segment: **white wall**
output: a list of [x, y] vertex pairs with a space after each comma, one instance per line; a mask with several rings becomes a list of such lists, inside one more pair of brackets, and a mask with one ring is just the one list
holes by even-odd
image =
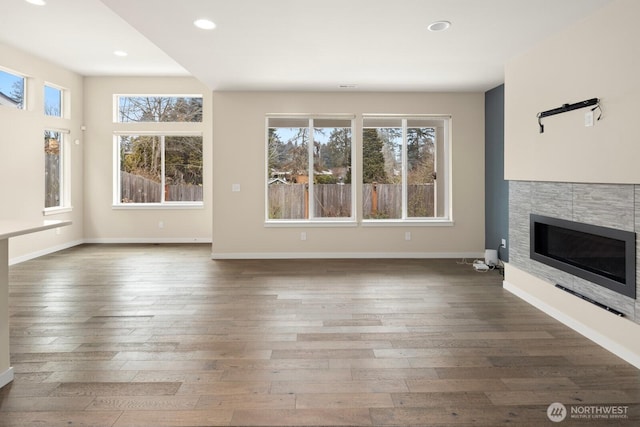
[[[14, 262], [65, 247], [73, 246], [83, 239], [83, 193], [84, 171], [83, 167], [84, 135], [80, 129], [83, 119], [83, 76], [0, 43], [0, 66], [28, 76], [27, 99], [28, 110], [21, 110], [0, 106], [0, 125], [2, 129], [0, 136], [0, 219], [39, 221], [46, 219], [61, 219], [73, 221], [73, 225], [59, 229], [59, 233], [53, 230], [10, 239], [9, 256]], [[71, 169], [71, 194], [72, 212], [44, 216], [44, 131], [47, 127], [69, 130]], [[44, 86], [45, 82], [65, 88], [70, 96], [70, 116], [66, 118], [49, 117], [44, 114]]]
[[[483, 93], [422, 94], [400, 93], [212, 93], [193, 78], [83, 77], [1, 44], [2, 65], [30, 75], [30, 85], [42, 86], [45, 80], [70, 89], [72, 105], [70, 119], [45, 119], [42, 90], [30, 92], [31, 111], [20, 111], [4, 108], [0, 112], [6, 130], [0, 145], [2, 182], [18, 182], [3, 189], [3, 200], [17, 200], [15, 204], [3, 203], [0, 208], [1, 218], [42, 219], [44, 188], [42, 134], [46, 120], [53, 120], [57, 127], [70, 129], [72, 154], [72, 186], [73, 212], [53, 217], [73, 220], [73, 226], [35, 236], [12, 239], [11, 258], [25, 258], [82, 242], [170, 242], [211, 241], [214, 235], [214, 256], [222, 257], [341, 256], [476, 256], [482, 253], [484, 237], [483, 175], [484, 138]], [[362, 113], [449, 114], [453, 117], [452, 125], [453, 226], [400, 226], [329, 228], [268, 228], [264, 226], [264, 114], [277, 112], [356, 113], [358, 134]], [[202, 93], [204, 97], [204, 122], [199, 126], [204, 136], [205, 184], [204, 209], [113, 209], [113, 131], [142, 126], [113, 123], [113, 93]], [[167, 130], [194, 129], [193, 124], [167, 125]], [[241, 183], [242, 192], [231, 193], [231, 183]], [[300, 242], [301, 230], [307, 231], [308, 241]], [[405, 241], [405, 231], [412, 232], [412, 241]], [[16, 163], [17, 158], [30, 160]], [[360, 141], [357, 156], [361, 156]], [[161, 220], [165, 228], [157, 227]]]
[[[638, 101], [640, 97], [640, 59], [640, 27], [637, 22], [640, 11], [640, 3], [636, 0], [617, 0], [576, 25], [536, 46], [533, 50], [507, 63], [505, 70], [505, 178], [511, 180], [611, 183], [640, 183], [640, 146], [637, 125]], [[584, 127], [584, 115], [588, 108], [544, 118], [545, 133], [539, 134], [536, 113], [592, 98], [601, 98], [603, 118], [592, 127]]]
[[[84, 238], [90, 242], [211, 242], [212, 194], [212, 117], [211, 92], [196, 79], [172, 77], [163, 78], [157, 77], [86, 77], [85, 82], [85, 146], [85, 217]], [[204, 191], [204, 208], [186, 209], [161, 207], [153, 209], [113, 209], [114, 143], [114, 131], [150, 129], [148, 125], [139, 123], [113, 123], [113, 94], [203, 94], [203, 123], [166, 123], [154, 124], [154, 128], [166, 131], [184, 130], [201, 131], [203, 135]], [[159, 229], [159, 222], [165, 226]]]
[[[640, 60], [640, 28], [636, 21], [640, 13], [640, 2], [633, 0], [617, 0], [562, 33], [547, 40], [506, 65], [505, 92], [505, 178], [509, 180], [632, 184], [640, 184], [640, 143], [637, 128], [637, 101], [640, 95]], [[505, 287], [555, 317], [634, 364], [640, 367], [640, 348], [629, 343], [629, 337], [640, 334], [640, 326], [626, 319], [621, 319], [577, 298], [560, 295], [553, 285], [510, 265], [505, 271]], [[587, 109], [581, 109], [543, 119], [545, 133], [539, 134], [536, 114], [541, 111], [596, 97], [602, 100], [603, 118], [592, 127], [584, 127], [584, 115]], [[528, 242], [518, 242], [511, 236], [511, 247], [522, 245], [528, 248]], [[626, 331], [629, 335], [619, 334], [620, 330]]]
[[[213, 209], [213, 257], [218, 258], [287, 257], [307, 257], [410, 256], [418, 257], [441, 256], [476, 256], [484, 251], [484, 93], [298, 93], [274, 92], [215, 92], [213, 125], [214, 145], [213, 181], [215, 198]], [[356, 159], [358, 172], [361, 177], [361, 142], [359, 138], [362, 113], [429, 114], [452, 115], [453, 226], [384, 226], [322, 227], [304, 226], [283, 228], [265, 227], [265, 116], [270, 113], [356, 113]], [[232, 184], [240, 184], [241, 192], [231, 192]], [[307, 241], [300, 241], [301, 230], [307, 232]], [[412, 241], [405, 241], [405, 231], [411, 231]], [[354, 177], [353, 182], [360, 182], [362, 178]]]

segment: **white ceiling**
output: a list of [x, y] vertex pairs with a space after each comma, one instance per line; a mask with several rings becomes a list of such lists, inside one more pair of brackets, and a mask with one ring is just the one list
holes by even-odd
[[[62, 65], [83, 75], [193, 75], [214, 90], [295, 90], [336, 91], [341, 84], [357, 85], [357, 91], [485, 91], [503, 82], [503, 67], [505, 62], [613, 0], [101, 0], [47, 0], [47, 6], [34, 6], [22, 0], [2, 0], [0, 19], [0, 41]], [[441, 34], [427, 31], [428, 24], [437, 20], [452, 21], [451, 29]], [[217, 23], [216, 30], [206, 31], [195, 28], [192, 21], [203, 16]], [[130, 54], [123, 59], [112, 54], [118, 48]]]

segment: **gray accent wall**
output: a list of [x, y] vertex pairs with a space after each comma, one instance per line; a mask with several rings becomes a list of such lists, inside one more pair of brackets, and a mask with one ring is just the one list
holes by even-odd
[[510, 264], [550, 283], [562, 285], [621, 312], [628, 318], [636, 323], [640, 324], [640, 291], [637, 287], [640, 283], [640, 253], [636, 249], [636, 300], [578, 277], [530, 259], [529, 252], [530, 233], [529, 214], [534, 213], [574, 221], [640, 233], [640, 185], [620, 184], [602, 184], [514, 181], [509, 181], [509, 223], [510, 241], [515, 243], [510, 249]]
[[485, 248], [492, 249], [498, 249], [502, 239], [507, 239], [507, 248], [499, 248], [499, 254], [501, 260], [509, 262], [508, 216], [509, 212], [509, 189], [508, 182], [504, 180], [504, 85], [501, 85], [485, 93]]

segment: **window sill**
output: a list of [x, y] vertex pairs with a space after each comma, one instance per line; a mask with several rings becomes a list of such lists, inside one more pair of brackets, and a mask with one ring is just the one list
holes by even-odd
[[307, 220], [297, 220], [299, 221], [291, 220], [267, 221], [263, 224], [267, 228], [278, 228], [301, 227], [357, 227], [358, 223], [354, 220], [350, 219], [348, 220], [320, 221], [320, 220], [311, 221]]
[[139, 203], [117, 204], [112, 205], [112, 210], [181, 210], [204, 209], [204, 202], [195, 202], [193, 203], [166, 203], [162, 204], [158, 203]]
[[73, 211], [73, 207], [54, 207], [52, 208], [45, 208], [43, 211], [43, 215], [46, 216], [54, 215], [72, 212]]
[[385, 227], [392, 226], [390, 227], [398, 226], [405, 227], [409, 226], [432, 227], [446, 227], [454, 225], [454, 221], [449, 219], [426, 219], [404, 220], [362, 220], [362, 227]]
[[[414, 220], [363, 220], [359, 223], [364, 227], [445, 227], [454, 226], [454, 221], [447, 219], [418, 219]], [[354, 220], [321, 221], [295, 220], [282, 220], [280, 221], [266, 221], [263, 225], [267, 228], [308, 227], [356, 227], [360, 224]]]

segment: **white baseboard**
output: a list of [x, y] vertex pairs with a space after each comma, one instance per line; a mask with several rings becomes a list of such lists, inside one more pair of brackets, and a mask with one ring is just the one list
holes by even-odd
[[51, 247], [24, 255], [18, 257], [10, 258], [8, 264], [12, 265], [31, 260], [42, 256], [47, 255], [66, 249], [83, 244], [85, 242], [82, 240], [76, 240], [59, 245]]
[[[556, 288], [551, 284], [541, 281], [513, 268], [508, 268], [506, 272], [506, 279], [503, 283], [503, 288], [569, 327], [627, 362], [640, 369], [640, 346], [633, 337], [637, 337], [640, 332], [640, 325], [622, 317], [617, 316], [598, 307]], [[508, 282], [511, 275], [514, 282]]]
[[13, 367], [9, 367], [6, 371], [0, 374], [0, 389], [14, 380], [14, 371]]
[[186, 237], [180, 238], [92, 238], [84, 239], [84, 243], [93, 244], [175, 244], [198, 243], [212, 243], [212, 237]]
[[309, 252], [305, 253], [297, 252], [290, 253], [282, 252], [246, 253], [247, 252], [235, 253], [224, 253], [212, 252], [211, 258], [216, 260], [229, 259], [406, 259], [410, 258], [415, 259], [434, 259], [438, 258], [449, 259], [461, 259], [466, 258], [471, 259], [480, 258], [484, 259], [484, 253], [479, 252], [461, 253], [452, 253], [448, 252], [442, 253], [416, 253], [412, 252], [402, 253], [394, 252], [390, 253], [362, 252]]

